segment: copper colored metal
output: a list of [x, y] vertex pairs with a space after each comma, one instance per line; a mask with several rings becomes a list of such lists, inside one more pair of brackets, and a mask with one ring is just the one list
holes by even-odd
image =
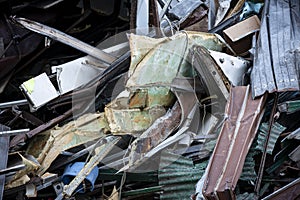
[[205, 181], [206, 185], [203, 190], [203, 194], [206, 199], [213, 200], [224, 200], [235, 199], [234, 189], [241, 174], [245, 159], [251, 145], [255, 136], [262, 117], [266, 95], [258, 99], [252, 100], [251, 94], [249, 86], [239, 86], [231, 89], [230, 98], [226, 107], [226, 119], [223, 125], [208, 167], [208, 173]]

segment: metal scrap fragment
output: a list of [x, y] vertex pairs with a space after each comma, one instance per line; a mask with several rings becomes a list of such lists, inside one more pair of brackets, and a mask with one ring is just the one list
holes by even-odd
[[220, 134], [208, 167], [207, 177], [205, 181], [206, 185], [203, 189], [203, 195], [208, 199], [235, 199], [234, 190], [240, 175], [241, 175], [246, 156], [253, 140], [255, 136], [264, 110], [265, 96], [253, 101], [251, 97], [250, 87], [239, 86], [231, 89], [230, 98], [226, 108], [226, 118], [221, 130]]

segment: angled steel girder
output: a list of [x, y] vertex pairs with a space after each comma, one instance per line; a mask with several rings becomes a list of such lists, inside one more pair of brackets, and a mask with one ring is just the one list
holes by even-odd
[[203, 189], [203, 194], [206, 199], [211, 200], [222, 200], [235, 199], [234, 189], [241, 174], [246, 157], [252, 142], [255, 137], [264, 110], [265, 96], [255, 100], [252, 100], [249, 86], [239, 86], [231, 89], [230, 98], [226, 107], [225, 116], [227, 116], [222, 128], [207, 170], [207, 176], [205, 181], [206, 185]]

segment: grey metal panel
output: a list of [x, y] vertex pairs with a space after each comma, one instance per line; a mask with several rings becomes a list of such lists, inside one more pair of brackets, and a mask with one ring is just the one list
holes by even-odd
[[300, 28], [300, 6], [298, 0], [291, 0], [287, 1], [281, 0], [276, 0], [272, 1], [265, 1], [265, 7], [264, 14], [262, 18], [261, 28], [254, 60], [254, 64], [251, 76], [253, 98], [263, 94], [267, 91], [271, 93], [275, 91], [284, 91], [299, 90], [299, 62]]

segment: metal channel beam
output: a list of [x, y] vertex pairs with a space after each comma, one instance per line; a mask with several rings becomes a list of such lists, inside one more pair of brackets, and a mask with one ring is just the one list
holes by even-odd
[[208, 167], [208, 172], [206, 180], [207, 185], [203, 188], [203, 194], [207, 200], [224, 200], [235, 199], [234, 189], [241, 174], [246, 157], [252, 142], [255, 137], [263, 112], [265, 100], [265, 96], [252, 101], [250, 86], [239, 86], [231, 89], [230, 98], [227, 104], [225, 114], [227, 117], [223, 125]]

